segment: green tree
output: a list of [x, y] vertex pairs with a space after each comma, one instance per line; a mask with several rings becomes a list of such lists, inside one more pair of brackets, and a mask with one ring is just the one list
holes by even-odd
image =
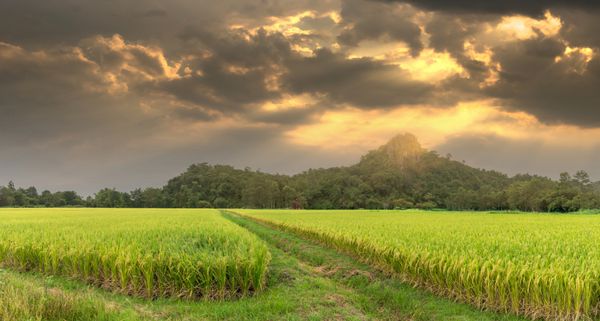
[[104, 188], [95, 194], [95, 198], [94, 202], [96, 207], [116, 208], [121, 207], [125, 207], [126, 204], [124, 194], [120, 192], [115, 189]]

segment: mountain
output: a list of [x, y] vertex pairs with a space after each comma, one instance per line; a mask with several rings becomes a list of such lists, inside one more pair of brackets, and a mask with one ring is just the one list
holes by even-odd
[[[388, 142], [363, 156], [356, 165], [321, 169], [311, 169], [293, 176], [268, 174], [247, 169], [241, 170], [229, 166], [202, 164], [193, 165], [185, 172], [169, 181], [164, 189], [171, 206], [180, 207], [203, 206], [273, 208], [300, 207], [319, 209], [386, 208], [437, 208], [482, 210], [487, 209], [503, 210], [508, 209], [566, 211], [600, 205], [600, 196], [587, 194], [587, 201], [575, 200], [575, 195], [583, 195], [583, 185], [574, 180], [568, 197], [564, 198], [564, 186], [547, 178], [527, 175], [518, 175], [512, 178], [499, 172], [474, 168], [423, 148], [414, 135], [407, 133], [395, 136]], [[555, 201], [560, 193], [561, 202]]]

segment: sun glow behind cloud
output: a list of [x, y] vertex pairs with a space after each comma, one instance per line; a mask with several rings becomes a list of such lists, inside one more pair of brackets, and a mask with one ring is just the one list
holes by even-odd
[[[534, 116], [525, 112], [508, 110], [492, 100], [465, 101], [454, 106], [436, 107], [430, 105], [406, 106], [382, 110], [365, 110], [351, 106], [324, 112], [316, 122], [303, 125], [288, 131], [286, 135], [292, 143], [331, 149], [359, 148], [365, 149], [380, 144], [399, 131], [413, 132], [422, 140], [425, 146], [433, 147], [456, 135], [492, 135], [517, 140], [534, 139], [546, 144], [559, 146], [564, 145], [587, 147], [595, 147], [596, 137], [600, 137], [600, 130], [583, 128], [573, 125], [550, 124], [544, 123]], [[464, 55], [481, 63], [487, 68], [487, 76], [480, 84], [481, 89], [492, 86], [500, 79], [502, 65], [496, 61], [492, 48], [500, 44], [543, 37], [551, 38], [559, 36], [564, 22], [547, 10], [543, 17], [537, 19], [519, 15], [502, 17], [498, 23], [486, 25], [470, 39], [464, 42]], [[469, 78], [469, 73], [447, 52], [441, 52], [426, 48], [414, 57], [406, 43], [370, 40], [361, 42], [356, 47], [348, 49], [348, 58], [368, 58], [394, 65], [409, 72], [414, 80], [436, 83], [454, 76]], [[556, 63], [569, 59], [574, 72], [582, 73], [595, 54], [594, 49], [587, 47], [568, 47], [563, 55], [556, 58]]]
[[423, 106], [422, 108], [402, 108], [385, 111], [368, 111], [353, 109], [327, 112], [315, 123], [299, 127], [287, 133], [289, 139], [295, 144], [305, 145], [334, 150], [353, 148], [366, 150], [383, 143], [397, 132], [411, 132], [418, 136], [425, 147], [432, 148], [441, 144], [450, 137], [464, 134], [479, 136], [491, 135], [516, 140], [537, 140], [545, 144], [564, 146], [594, 147], [597, 141], [596, 137], [600, 137], [600, 129], [585, 129], [568, 125], [548, 125], [542, 123], [532, 115], [522, 112], [506, 111], [494, 105], [493, 101], [478, 101], [467, 103], [462, 103], [453, 108], [440, 109]]
[[418, 56], [413, 57], [410, 53], [410, 49], [405, 44], [400, 42], [386, 43], [382, 44], [376, 42], [369, 41], [361, 43], [358, 47], [349, 50], [349, 59], [362, 58], [369, 58], [388, 63], [396, 66], [409, 72], [414, 80], [424, 81], [437, 82], [454, 75], [460, 75], [466, 77], [465, 71], [449, 53], [445, 52], [437, 52], [432, 49], [426, 49], [421, 51]]
[[508, 39], [513, 39], [524, 40], [537, 37], [539, 32], [545, 36], [550, 37], [557, 35], [560, 31], [562, 27], [562, 22], [559, 17], [553, 16], [551, 12], [547, 11], [544, 15], [544, 19], [535, 19], [528, 17], [517, 15], [503, 17], [500, 23], [495, 27], [495, 31]]
[[467, 77], [466, 71], [457, 63], [457, 61], [446, 52], [443, 53], [437, 52], [431, 49], [422, 50], [418, 57], [408, 57], [404, 55], [399, 57], [392, 55], [389, 56], [389, 60], [396, 64], [401, 68], [408, 70], [414, 79], [424, 81], [437, 82], [452, 76], [458, 75], [462, 77]]

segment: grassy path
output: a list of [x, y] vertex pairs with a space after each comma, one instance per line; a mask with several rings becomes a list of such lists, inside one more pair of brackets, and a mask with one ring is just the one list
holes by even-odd
[[254, 233], [267, 242], [271, 250], [277, 249], [294, 258], [314, 277], [328, 280], [334, 283], [335, 291], [328, 296], [345, 303], [349, 309], [356, 312], [363, 320], [444, 320], [484, 321], [489, 320], [507, 321], [526, 320], [522, 318], [510, 315], [481, 311], [467, 305], [440, 298], [421, 290], [417, 290], [366, 265], [361, 263], [350, 257], [301, 238], [288, 232], [282, 231], [228, 211], [222, 211], [225, 217]]

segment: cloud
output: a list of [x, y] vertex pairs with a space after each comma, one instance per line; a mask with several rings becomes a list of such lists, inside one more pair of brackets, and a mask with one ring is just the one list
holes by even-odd
[[195, 32], [190, 30], [182, 37], [200, 54], [192, 55], [185, 61], [183, 67], [185, 71], [181, 77], [156, 82], [151, 89], [163, 92], [181, 100], [200, 106], [220, 112], [231, 112], [238, 113], [246, 111], [251, 105], [279, 98], [281, 94], [276, 87], [276, 75], [280, 70], [283, 61], [292, 55], [290, 44], [280, 33], [268, 33], [262, 29], [253, 34], [244, 30], [230, 31], [221, 36], [206, 32]]
[[[119, 37], [88, 39], [82, 42], [86, 49], [68, 46], [44, 51], [30, 51], [17, 46], [0, 43], [0, 144], [1, 181], [13, 179], [20, 185], [35, 185], [41, 188], [62, 189], [75, 189], [89, 195], [104, 185], [126, 190], [139, 186], [159, 186], [193, 162], [208, 161], [222, 163], [232, 163], [238, 166], [265, 166], [269, 169], [287, 171], [321, 163], [329, 157], [317, 151], [286, 146], [277, 126], [249, 126], [234, 122], [220, 123], [212, 116], [182, 103], [151, 97], [140, 96], [139, 90], [113, 91], [115, 78], [131, 87], [158, 79], [168, 79], [168, 73], [160, 62], [164, 60], [157, 49], [126, 42]], [[290, 111], [256, 115], [256, 121], [279, 124], [303, 116]], [[267, 163], [263, 155], [269, 155]]]
[[334, 53], [325, 49], [316, 52], [314, 56], [297, 58], [288, 64], [288, 72], [283, 78], [283, 86], [291, 92], [296, 94], [307, 93], [322, 95], [327, 99], [333, 102], [343, 104], [351, 104], [360, 108], [383, 108], [396, 106], [404, 104], [417, 104], [427, 101], [433, 90], [433, 86], [426, 83], [412, 80], [407, 72], [395, 66], [365, 58], [348, 59], [342, 55]]
[[[404, 104], [416, 104], [434, 100], [434, 86], [425, 82], [412, 79], [411, 74], [396, 65], [368, 58], [350, 58], [343, 52], [334, 52], [328, 49], [320, 49], [313, 51], [310, 55], [294, 50], [293, 41], [278, 32], [268, 32], [262, 28], [253, 33], [240, 28], [221, 35], [189, 30], [182, 38], [203, 54], [184, 62], [185, 68], [189, 68], [189, 73], [180, 78], [162, 81], [157, 84], [157, 88], [179, 99], [208, 108], [239, 115], [250, 114], [260, 104], [280, 99], [283, 95], [290, 94], [294, 95], [309, 94], [324, 99], [323, 108], [336, 108], [335, 104], [351, 104], [361, 108], [389, 108]], [[320, 109], [311, 108], [303, 112]], [[273, 116], [272, 120], [281, 118]]]
[[515, 0], [493, 1], [463, 0], [457, 1], [435, 0], [381, 0], [385, 2], [399, 2], [408, 3], [417, 7], [430, 11], [450, 12], [464, 14], [472, 13], [479, 14], [495, 14], [502, 15], [521, 14], [533, 16], [542, 16], [547, 9], [560, 8], [591, 10], [600, 9], [600, 3], [595, 1], [581, 0], [541, 0], [531, 1]]
[[232, 24], [246, 23], [255, 27], [268, 23], [272, 17], [284, 16], [307, 10], [324, 11], [333, 10], [337, 4], [337, 0], [302, 0], [287, 2], [276, 0], [223, 0], [219, 1], [199, 0], [171, 0], [167, 3], [142, 0], [101, 1], [93, 0], [54, 0], [50, 2], [34, 0], [21, 0], [17, 1], [0, 1], [0, 40], [29, 48], [41, 48], [55, 44], [75, 45], [82, 39], [98, 35], [109, 36], [120, 34], [126, 39], [132, 39], [139, 41], [160, 43], [161, 47], [168, 53], [179, 52], [181, 44], [177, 36], [187, 29], [220, 30], [225, 29]]
[[84, 39], [78, 43], [76, 48], [81, 51], [85, 59], [93, 63], [99, 68], [99, 72], [113, 83], [111, 90], [116, 91], [124, 91], [133, 90], [137, 86], [144, 83], [157, 81], [167, 79], [179, 78], [178, 74], [180, 66], [179, 62], [168, 61], [161, 47], [144, 45], [125, 41], [121, 35], [115, 34], [110, 37], [96, 36]]
[[[425, 23], [424, 28], [429, 36], [429, 46], [439, 52], [449, 52], [467, 72], [472, 80], [478, 82], [482, 82], [487, 76], [489, 68], [483, 61], [475, 59], [466, 52], [465, 43], [477, 38], [479, 34], [485, 28], [484, 24], [498, 22], [497, 18], [493, 18], [470, 15], [460, 15], [449, 13], [436, 13]], [[482, 45], [476, 42], [476, 46], [482, 46]]]
[[[21, 178], [34, 184], [38, 176], [51, 185], [93, 189], [114, 181], [116, 187], [157, 184], [194, 162], [207, 161], [289, 172], [313, 166], [344, 164], [398, 132], [413, 131], [431, 147], [449, 137], [447, 148], [492, 150], [495, 144], [508, 144], [506, 153], [521, 153], [542, 141], [548, 147], [539, 153], [547, 156], [583, 136], [595, 141], [600, 135], [594, 128], [599, 128], [600, 44], [597, 3], [589, 1], [473, 1], [249, 0], [198, 1], [178, 0], [158, 4], [140, 0], [108, 1], [81, 0], [25, 1], [0, 1], [0, 164], [0, 179]], [[590, 150], [597, 147], [588, 141], [585, 147], [566, 149], [587, 159], [598, 160]], [[344, 145], [336, 153], [326, 154], [320, 146]], [[520, 162], [504, 158], [508, 171], [517, 170]], [[481, 164], [503, 168], [501, 163], [481, 158]]]
[[561, 37], [567, 40], [570, 46], [575, 47], [585, 47], [600, 48], [600, 34], [596, 31], [600, 30], [600, 19], [598, 19], [598, 12], [594, 11], [572, 10], [562, 9], [564, 10], [557, 10], [555, 15], [559, 16], [564, 25], [564, 26], [561, 30]]
[[[19, 47], [0, 42], [0, 111], [2, 115], [0, 119], [0, 126], [3, 130], [2, 139], [34, 140], [36, 136], [47, 137], [50, 132], [63, 128], [80, 129], [77, 118], [83, 115], [101, 116], [104, 112], [114, 107], [108, 106], [103, 109], [98, 106], [79, 106], [80, 102], [90, 99], [99, 102], [103, 100], [109, 102], [103, 94], [104, 89], [110, 85], [100, 72], [98, 66], [85, 59], [81, 51], [76, 48], [66, 48], [61, 50], [29, 52]], [[83, 113], [81, 107], [85, 108]]]
[[339, 42], [345, 45], [352, 46], [358, 45], [361, 41], [368, 40], [399, 41], [405, 42], [411, 49], [411, 55], [416, 55], [423, 49], [423, 45], [421, 41], [421, 29], [414, 19], [418, 12], [409, 6], [371, 1], [355, 0], [343, 0], [341, 12], [342, 21], [341, 22], [345, 27], [338, 37]]
[[568, 47], [561, 40], [550, 38], [537, 38], [529, 40], [507, 44], [497, 48], [494, 52], [494, 59], [501, 65], [500, 79], [493, 85], [486, 89], [485, 93], [491, 96], [503, 99], [507, 108], [522, 110], [537, 116], [540, 120], [550, 123], [565, 123], [588, 127], [600, 127], [600, 115], [596, 112], [600, 103], [600, 97], [596, 91], [600, 86], [600, 61], [597, 56], [587, 56], [584, 51], [575, 50], [568, 53]]

